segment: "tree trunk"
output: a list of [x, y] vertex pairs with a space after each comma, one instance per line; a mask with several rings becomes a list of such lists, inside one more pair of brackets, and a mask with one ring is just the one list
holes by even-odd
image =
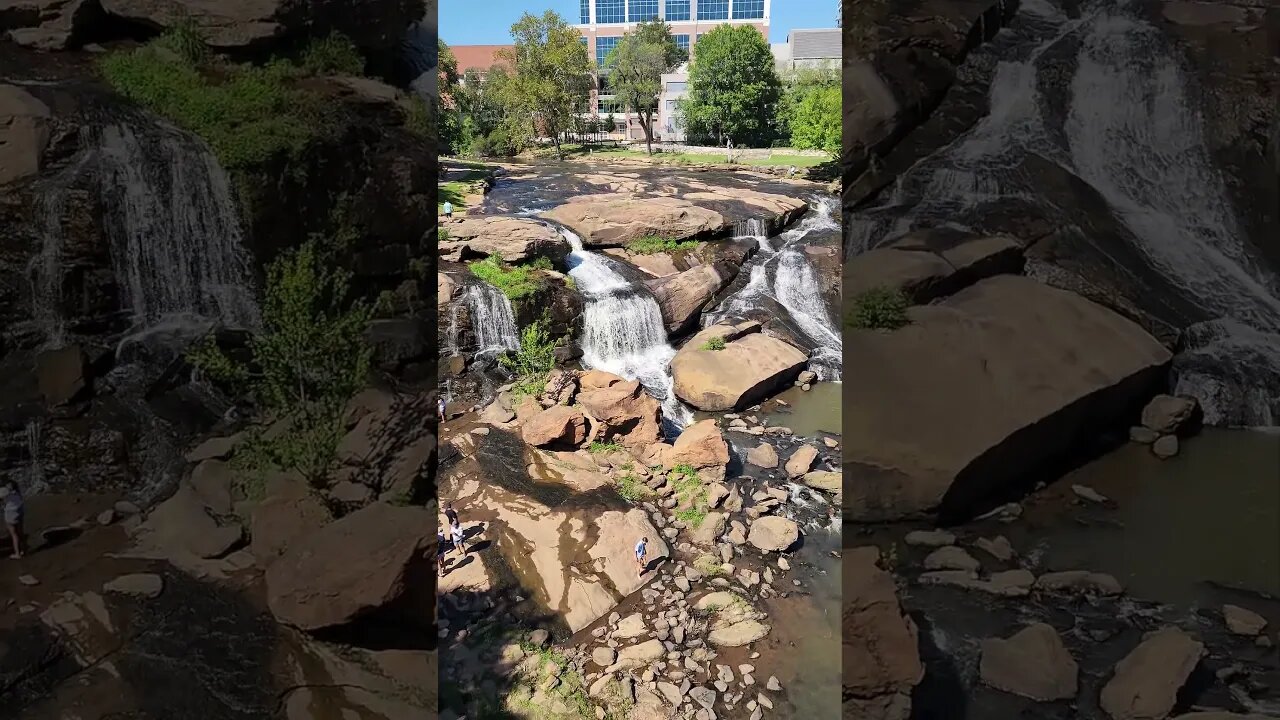
[[642, 112], [638, 112], [642, 125], [642, 129], [644, 133], [646, 141], [648, 155], [653, 155], [652, 144], [652, 131], [651, 124], [652, 112], [647, 116]]

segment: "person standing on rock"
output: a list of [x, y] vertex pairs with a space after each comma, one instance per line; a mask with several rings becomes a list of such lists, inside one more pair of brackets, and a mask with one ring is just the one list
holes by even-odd
[[638, 576], [642, 577], [647, 565], [647, 547], [648, 537], [642, 537], [635, 547], [635, 554], [637, 562], [638, 572]]
[[456, 520], [450, 525], [450, 530], [452, 538], [452, 542], [455, 549], [459, 550], [462, 555], [466, 554], [465, 534], [460, 524]]
[[437, 401], [438, 417], [439, 421], [444, 422], [446, 419], [445, 414], [446, 408], [446, 404], [445, 400], [443, 396], [439, 396]]
[[24, 504], [22, 496], [17, 485], [13, 480], [8, 479], [0, 487], [0, 502], [3, 506], [3, 516], [12, 545], [13, 552], [11, 556], [12, 559], [21, 559], [24, 542], [24, 531], [23, 527], [24, 513]]
[[444, 509], [444, 513], [451, 527], [459, 524], [459, 519], [457, 511], [453, 507], [451, 502], [447, 502]]
[[444, 214], [446, 218], [451, 218], [453, 213], [453, 208], [452, 204], [448, 201], [446, 201], [443, 206]]

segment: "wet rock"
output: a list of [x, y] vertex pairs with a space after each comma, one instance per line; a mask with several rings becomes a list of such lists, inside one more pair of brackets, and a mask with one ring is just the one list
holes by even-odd
[[1113, 720], [1156, 720], [1166, 717], [1174, 707], [1178, 693], [1204, 654], [1204, 646], [1178, 628], [1167, 627], [1147, 635], [1139, 645], [1119, 662], [1112, 677], [1101, 691], [1100, 705]]
[[1007, 639], [992, 638], [983, 641], [980, 672], [982, 681], [989, 686], [1039, 701], [1049, 701], [1073, 698], [1078, 690], [1078, 665], [1064, 646], [1056, 630], [1044, 623], [1034, 623]]
[[1143, 410], [1141, 420], [1142, 425], [1160, 435], [1178, 434], [1186, 426], [1195, 420], [1199, 410], [1198, 402], [1193, 397], [1178, 397], [1161, 394], [1152, 399]]
[[1152, 452], [1158, 457], [1165, 459], [1170, 458], [1178, 454], [1179, 448], [1179, 441], [1176, 435], [1165, 435], [1156, 440], [1152, 446]]
[[924, 561], [924, 567], [929, 570], [961, 570], [975, 572], [979, 570], [981, 566], [979, 562], [960, 547], [952, 545], [938, 548], [927, 556]]
[[425, 586], [429, 573], [434, 571], [427, 559], [428, 550], [433, 544], [434, 519], [426, 509], [374, 503], [340, 519], [292, 543], [278, 561], [267, 568], [266, 579], [268, 605], [277, 619], [304, 630], [315, 630], [349, 623], [372, 611], [401, 603], [408, 598], [414, 606], [423, 602], [421, 619], [426, 619], [425, 598], [414, 597], [413, 578], [422, 578]]
[[798, 525], [793, 521], [786, 518], [774, 516], [764, 516], [754, 520], [751, 524], [748, 535], [748, 542], [759, 549], [768, 552], [785, 550], [793, 545], [799, 540], [800, 534]]
[[657, 400], [647, 393], [637, 381], [621, 381], [599, 389], [589, 390], [585, 379], [576, 400], [587, 413], [604, 425], [603, 439], [615, 439], [629, 449], [640, 449], [656, 443], [660, 437], [660, 405]]
[[148, 598], [154, 598], [160, 595], [163, 590], [163, 580], [159, 575], [147, 573], [124, 575], [106, 583], [102, 589], [104, 593], [116, 593]]
[[[1172, 356], [1167, 349], [1132, 321], [1070, 292], [1054, 289], [1024, 276], [1000, 275], [984, 279], [937, 303], [911, 308], [911, 326], [900, 331], [855, 330], [852, 340], [860, 350], [846, 359], [844, 373], [860, 378], [861, 401], [845, 409], [845, 421], [862, 431], [844, 437], [843, 458], [848, 491], [845, 496], [846, 516], [856, 521], [885, 521], [935, 512], [947, 519], [968, 519], [985, 497], [1078, 450], [1076, 440], [1164, 382]], [[1076, 350], [1085, 344], [1107, 348], [1107, 352], [1081, 355]], [[938, 357], [949, 359], [940, 367]]]
[[746, 460], [749, 464], [766, 469], [773, 469], [778, 467], [779, 459], [773, 446], [767, 443], [763, 443], [748, 451]]
[[36, 373], [40, 391], [47, 405], [54, 407], [69, 403], [87, 389], [89, 380], [88, 373], [88, 358], [79, 346], [67, 346], [60, 348], [41, 352], [36, 359]]
[[807, 473], [812, 466], [818, 455], [817, 450], [811, 446], [807, 445], [802, 445], [794, 451], [786, 462], [785, 469], [789, 478], [797, 478]]
[[919, 530], [909, 532], [905, 537], [905, 541], [908, 545], [928, 547], [940, 547], [954, 544], [956, 540], [955, 535], [945, 530]]
[[1074, 494], [1082, 499], [1097, 503], [1106, 503], [1108, 499], [1090, 487], [1077, 484], [1073, 484], [1071, 488]]
[[[702, 330], [682, 346], [671, 363], [674, 389], [678, 397], [696, 408], [706, 411], [721, 411], [745, 408], [765, 398], [790, 382], [808, 361], [807, 355], [789, 344], [759, 332], [759, 323], [740, 329], [735, 326], [717, 325]], [[715, 337], [724, 338], [725, 346], [720, 350], [703, 350], [706, 343]]]
[[737, 276], [735, 271], [717, 264], [708, 264], [695, 267], [673, 275], [646, 281], [645, 285], [658, 303], [667, 331], [673, 336], [678, 336], [696, 327], [702, 310], [715, 295]]
[[514, 264], [533, 260], [540, 256], [559, 263], [568, 255], [570, 248], [567, 241], [551, 227], [536, 220], [512, 217], [481, 217], [446, 219], [440, 227], [448, 232], [448, 238], [439, 242], [439, 251], [442, 258], [456, 262], [479, 259], [497, 255], [505, 262]]
[[923, 573], [917, 578], [921, 584], [938, 584], [985, 592], [1006, 597], [1023, 597], [1029, 594], [1036, 577], [1031, 572], [1021, 569], [992, 573], [988, 579], [980, 579], [973, 572], [958, 570], [942, 570]]
[[843, 476], [841, 472], [818, 471], [813, 471], [805, 474], [803, 478], [804, 484], [810, 487], [829, 494], [837, 495], [841, 495], [843, 490]]
[[1053, 592], [1069, 592], [1082, 594], [1117, 595], [1123, 592], [1123, 588], [1117, 580], [1111, 575], [1086, 571], [1064, 571], [1043, 574], [1035, 581], [1035, 589]]
[[1267, 620], [1260, 615], [1244, 608], [1226, 603], [1222, 609], [1225, 623], [1230, 632], [1237, 635], [1250, 636], [1257, 636], [1263, 631], [1267, 624]]
[[586, 438], [588, 430], [586, 417], [580, 410], [560, 405], [554, 405], [525, 422], [521, 430], [522, 437], [527, 444], [535, 446], [561, 445], [574, 446], [581, 444]]
[[1016, 554], [1009, 540], [1005, 536], [1001, 535], [993, 538], [980, 538], [973, 544], [978, 548], [986, 552], [998, 560], [1006, 562], [1010, 561]]

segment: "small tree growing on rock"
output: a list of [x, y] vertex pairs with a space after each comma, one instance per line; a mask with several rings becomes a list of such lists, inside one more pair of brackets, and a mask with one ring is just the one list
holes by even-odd
[[876, 287], [860, 293], [854, 297], [852, 311], [848, 322], [856, 329], [895, 330], [909, 324], [907, 312], [909, 301], [899, 289]]
[[277, 469], [298, 472], [316, 487], [326, 485], [344, 429], [343, 419], [348, 401], [366, 384], [372, 353], [363, 335], [372, 313], [366, 302], [349, 300], [349, 273], [329, 267], [322, 259], [321, 245], [314, 239], [278, 258], [269, 266], [261, 329], [249, 342], [250, 360], [233, 360], [208, 340], [189, 354], [189, 362], [207, 376], [251, 397], [262, 421], [254, 427], [236, 455], [249, 470]]

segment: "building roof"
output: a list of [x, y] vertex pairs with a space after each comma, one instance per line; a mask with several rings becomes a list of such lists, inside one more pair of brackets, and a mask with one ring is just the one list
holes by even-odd
[[791, 58], [796, 60], [803, 59], [837, 59], [842, 56], [841, 31], [838, 27], [829, 29], [801, 29], [793, 30], [789, 33], [788, 42], [792, 47]]
[[480, 72], [487, 72], [494, 64], [500, 64], [498, 52], [505, 49], [513, 49], [515, 45], [459, 45], [450, 47], [456, 59], [459, 74], [465, 74], [467, 70], [474, 69]]

